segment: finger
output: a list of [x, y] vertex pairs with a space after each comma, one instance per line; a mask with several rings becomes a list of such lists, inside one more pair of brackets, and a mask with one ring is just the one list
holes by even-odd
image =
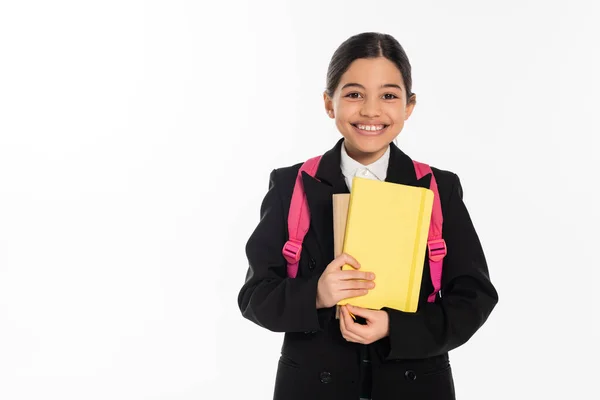
[[337, 299], [336, 303], [342, 300], [359, 297], [363, 296], [367, 294], [368, 294], [368, 289], [350, 289], [348, 290], [340, 290], [337, 294]]
[[[346, 326], [347, 334], [352, 336], [358, 338], [360, 343], [365, 343], [367, 339], [370, 335], [371, 328], [366, 325], [361, 325], [363, 324], [353, 322], [350, 324], [346, 321]], [[350, 318], [352, 317], [347, 317]]]
[[352, 333], [347, 330], [343, 331], [342, 330], [342, 335], [346, 341], [355, 343], [364, 344], [364, 340]]
[[349, 312], [348, 303], [344, 308], [344, 314], [345, 320], [347, 325], [346, 326], [348, 329], [355, 324], [356, 317], [352, 314]]
[[368, 321], [372, 321], [377, 315], [377, 311], [359, 307], [348, 305], [348, 310], [353, 313], [353, 314], [364, 318], [368, 320]]
[[342, 253], [341, 255], [337, 257], [329, 264], [329, 268], [334, 269], [340, 269], [345, 265], [349, 265], [355, 269], [359, 269], [360, 265], [357, 260], [353, 257], [346, 253]]
[[348, 308], [346, 308], [344, 318], [347, 336], [357, 339], [359, 343], [365, 343], [366, 339], [366, 334], [368, 334], [368, 328], [365, 326], [354, 322]]
[[355, 325], [351, 318], [349, 313], [346, 307], [342, 305], [340, 313], [340, 327], [342, 334], [346, 340], [358, 343], [362, 343], [362, 338], [352, 332], [349, 328], [349, 326]]
[[353, 290], [368, 289], [372, 289], [375, 287], [375, 283], [372, 281], [350, 280], [346, 280], [348, 281], [343, 281], [338, 284], [340, 286], [338, 286], [340, 290]]
[[347, 304], [344, 311], [345, 315], [346, 330], [351, 334], [360, 338], [362, 344], [368, 336], [370, 331], [370, 327], [358, 323], [354, 323], [351, 319], [351, 312], [355, 314]]
[[337, 272], [337, 278], [341, 280], [375, 280], [375, 274], [371, 272], [366, 271], [348, 270], [345, 270]]

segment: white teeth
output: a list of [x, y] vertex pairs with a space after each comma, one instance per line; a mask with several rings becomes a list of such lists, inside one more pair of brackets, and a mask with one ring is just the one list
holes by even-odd
[[371, 131], [376, 131], [381, 130], [386, 126], [382, 125], [357, 125], [358, 128], [362, 130]]

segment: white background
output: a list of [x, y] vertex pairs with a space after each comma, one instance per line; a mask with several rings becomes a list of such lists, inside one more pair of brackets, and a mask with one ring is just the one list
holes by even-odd
[[248, 266], [243, 247], [259, 219], [259, 210], [271, 169], [296, 163], [328, 150], [340, 136], [321, 105], [326, 71], [333, 50], [349, 36], [366, 30], [394, 34], [410, 57], [418, 103], [398, 142], [411, 157], [457, 173], [462, 179], [464, 197], [482, 241], [501, 300], [486, 324], [467, 344], [451, 353], [458, 399], [595, 398], [597, 392], [598, 356], [598, 247], [598, 201], [597, 124], [592, 115], [598, 108], [598, 41], [598, 14], [593, 1], [272, 1], [11, 1], [0, 2], [0, 398], [8, 400], [69, 399], [230, 399], [243, 394], [244, 398], [269, 399], [282, 337], [242, 319], [236, 300]]

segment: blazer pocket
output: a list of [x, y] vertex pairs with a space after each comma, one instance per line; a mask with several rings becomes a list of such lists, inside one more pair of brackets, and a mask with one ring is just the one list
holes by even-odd
[[301, 366], [290, 358], [284, 355], [281, 355], [279, 361], [279, 363], [285, 366], [292, 368], [299, 369], [300, 367]]
[[445, 373], [451, 369], [449, 362], [448, 364], [434, 369], [428, 370], [422, 372], [421, 375], [425, 377], [430, 376], [434, 376], [436, 375]]
[[419, 388], [423, 395], [423, 399], [450, 400], [456, 400], [455, 390], [451, 366], [449, 365], [441, 367], [431, 370], [422, 372], [415, 383]]

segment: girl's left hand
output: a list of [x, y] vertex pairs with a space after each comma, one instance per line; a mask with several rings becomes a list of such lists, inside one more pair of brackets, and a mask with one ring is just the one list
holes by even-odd
[[[386, 311], [366, 309], [349, 305], [343, 305], [340, 310], [340, 328], [342, 335], [347, 341], [364, 344], [370, 344], [389, 335], [389, 317]], [[354, 322], [350, 312], [354, 315], [366, 318], [367, 324], [363, 325]]]

